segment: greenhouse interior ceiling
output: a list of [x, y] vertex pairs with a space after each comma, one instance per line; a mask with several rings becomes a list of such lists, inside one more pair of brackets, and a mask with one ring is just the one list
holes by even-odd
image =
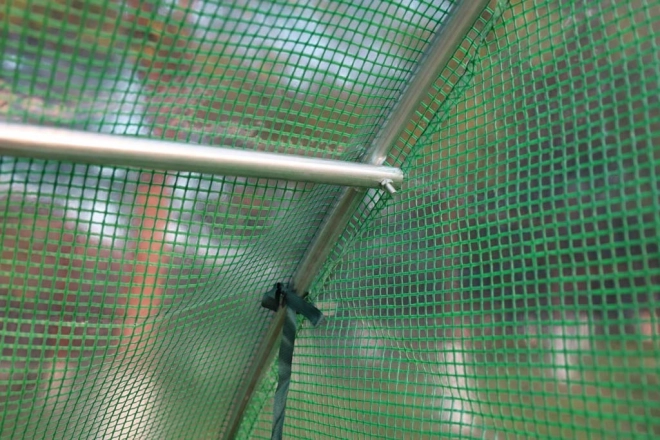
[[0, 439], [509, 439], [647, 439], [660, 437], [660, 1], [654, 0], [230, 0], [0, 0]]

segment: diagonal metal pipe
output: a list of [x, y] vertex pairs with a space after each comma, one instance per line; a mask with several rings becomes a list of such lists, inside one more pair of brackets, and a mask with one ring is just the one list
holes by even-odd
[[[491, 0], [464, 0], [456, 6], [431, 43], [414, 76], [367, 151], [365, 163], [375, 165], [383, 164], [388, 154], [409, 122], [414, 116], [414, 112], [442, 71], [449, 62], [471, 27]], [[354, 213], [365, 197], [365, 191], [347, 187], [343, 192], [338, 201], [325, 220], [294, 274], [293, 284], [298, 293], [302, 294], [308, 290]], [[266, 334], [259, 347], [248, 376], [248, 381], [239, 393], [234, 412], [231, 416], [225, 438], [232, 439], [236, 436], [244, 413], [262, 377], [272, 362], [284, 319], [284, 314], [281, 309], [274, 317]]]

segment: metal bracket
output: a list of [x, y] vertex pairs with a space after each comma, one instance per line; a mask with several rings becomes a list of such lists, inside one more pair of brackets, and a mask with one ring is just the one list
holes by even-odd
[[394, 182], [390, 179], [386, 179], [381, 182], [381, 187], [382, 187], [391, 195], [393, 195], [397, 192], [395, 187], [393, 185]]

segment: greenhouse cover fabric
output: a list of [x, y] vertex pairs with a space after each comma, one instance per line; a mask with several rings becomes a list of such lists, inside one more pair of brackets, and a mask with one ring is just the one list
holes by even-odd
[[[369, 192], [310, 290], [310, 297], [328, 319], [317, 328], [299, 324], [283, 433], [286, 438], [652, 438], [660, 435], [659, 287], [660, 283], [660, 153], [659, 71], [660, 4], [651, 0], [494, 0], [474, 24], [389, 155], [386, 163], [404, 168], [408, 181], [395, 197]], [[240, 390], [273, 315], [259, 307], [260, 296], [276, 282], [287, 283], [342, 190], [327, 186], [1, 157], [0, 162], [0, 338], [0, 438], [215, 438], [225, 434]], [[0, 115], [10, 121], [254, 150], [359, 161], [412, 78], [432, 39], [453, 12], [454, 2], [131, 0], [0, 0]], [[277, 374], [275, 365], [260, 385], [243, 417], [239, 438], [270, 438]]]
[[[272, 315], [259, 308], [259, 296], [275, 282], [287, 282], [339, 193], [339, 188], [215, 175], [120, 168], [2, 157], [0, 164], [2, 246], [0, 281], [3, 351], [0, 360], [1, 438], [202, 438], [223, 435], [261, 338], [266, 334]], [[357, 161], [408, 83], [429, 42], [452, 7], [452, 2], [326, 2], [175, 0], [52, 0], [0, 1], [0, 116], [10, 121], [114, 134]]]

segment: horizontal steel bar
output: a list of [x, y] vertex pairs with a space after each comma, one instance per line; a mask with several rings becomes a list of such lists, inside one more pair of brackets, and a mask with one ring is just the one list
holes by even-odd
[[139, 138], [8, 123], [0, 123], [0, 155], [48, 159], [104, 165], [124, 166], [248, 177], [277, 179], [355, 187], [376, 188], [389, 178], [398, 188], [403, 180], [403, 172], [397, 168], [341, 161], [272, 153], [239, 150], [223, 147], [214, 147]]

